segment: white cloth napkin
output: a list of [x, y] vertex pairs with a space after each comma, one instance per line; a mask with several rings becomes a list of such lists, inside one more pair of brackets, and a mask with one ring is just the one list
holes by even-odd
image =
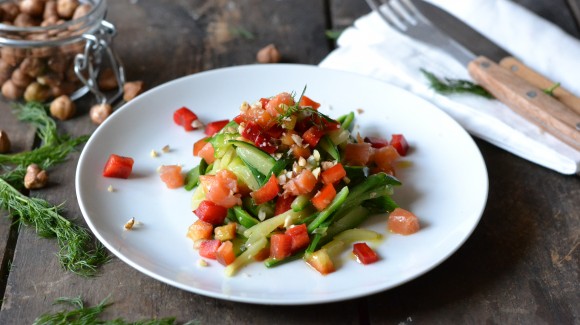
[[[472, 95], [454, 95], [444, 96], [434, 92], [420, 71], [421, 67], [442, 77], [470, 79], [466, 69], [446, 53], [409, 38], [389, 27], [377, 13], [373, 12], [356, 20], [353, 26], [346, 29], [338, 39], [338, 47], [320, 63], [321, 67], [351, 71], [377, 78], [402, 87], [426, 99], [445, 111], [473, 135], [526, 159], [564, 174], [580, 173], [580, 152], [560, 141], [513, 112], [497, 100], [489, 100]], [[439, 0], [428, 0], [451, 13], [491, 40], [503, 47], [529, 66], [552, 80], [560, 82], [562, 86], [576, 95], [580, 95], [580, 41], [567, 34], [557, 27], [524, 8], [508, 0], [467, 0], [461, 1]]]

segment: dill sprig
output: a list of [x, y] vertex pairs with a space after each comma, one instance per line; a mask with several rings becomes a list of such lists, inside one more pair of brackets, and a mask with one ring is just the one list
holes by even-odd
[[110, 260], [107, 251], [99, 242], [93, 239], [88, 230], [68, 220], [61, 215], [61, 205], [55, 206], [42, 199], [25, 196], [20, 191], [24, 190], [23, 180], [28, 164], [37, 163], [43, 169], [47, 169], [64, 161], [75, 148], [88, 140], [89, 136], [83, 136], [72, 138], [67, 135], [59, 135], [55, 121], [48, 115], [46, 105], [38, 103], [31, 102], [24, 104], [19, 104], [15, 107], [14, 112], [19, 120], [33, 124], [37, 129], [37, 135], [42, 141], [42, 145], [34, 150], [13, 154], [0, 154], [0, 209], [6, 210], [14, 220], [22, 224], [33, 227], [38, 235], [45, 238], [56, 238], [59, 248], [57, 255], [60, 263], [65, 269], [83, 276], [95, 276], [98, 267]]
[[484, 97], [489, 99], [493, 99], [495, 97], [484, 88], [470, 81], [466, 80], [445, 78], [441, 79], [436, 76], [432, 73], [424, 69], [419, 69], [428, 80], [432, 89], [439, 93], [443, 94], [464, 93], [468, 93]]
[[548, 95], [553, 97], [554, 95], [554, 91], [562, 85], [558, 82], [556, 83], [553, 84], [553, 85], [546, 89], [541, 90]]
[[0, 176], [0, 208], [7, 211], [22, 224], [33, 227], [38, 235], [45, 238], [56, 238], [59, 248], [57, 255], [60, 263], [65, 269], [82, 276], [95, 276], [98, 267], [109, 260], [109, 256], [105, 248], [98, 241], [94, 240], [86, 229], [68, 220], [61, 215], [61, 206], [54, 206], [45, 200], [38, 198], [28, 197], [19, 192], [16, 188], [10, 185], [4, 178]]
[[[34, 321], [33, 325], [42, 325], [65, 324], [75, 325], [78, 324], [93, 324], [116, 325], [175, 325], [176, 321], [173, 317], [132, 322], [128, 322], [122, 319], [117, 319], [109, 321], [100, 320], [99, 317], [105, 309], [112, 305], [106, 298], [95, 306], [89, 307], [85, 306], [81, 297], [61, 297], [56, 300], [54, 304], [60, 304], [74, 307], [74, 310], [63, 310], [53, 313], [46, 313], [40, 316]], [[192, 325], [198, 322], [190, 321], [183, 325]]]
[[294, 115], [298, 113], [304, 113], [314, 115], [318, 117], [318, 119], [313, 119], [313, 123], [317, 124], [318, 127], [323, 128], [324, 126], [322, 119], [332, 123], [337, 123], [337, 121], [311, 107], [301, 107], [300, 104], [308, 86], [305, 86], [298, 100], [295, 100], [295, 104], [286, 108], [283, 113], [276, 117], [277, 124], [283, 124], [285, 120], [289, 119]]

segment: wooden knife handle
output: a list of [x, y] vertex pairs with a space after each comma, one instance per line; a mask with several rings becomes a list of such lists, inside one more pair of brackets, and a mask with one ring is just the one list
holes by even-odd
[[574, 148], [580, 152], [580, 115], [569, 109], [562, 103], [545, 93], [537, 87], [533, 86], [523, 79], [485, 57], [480, 56], [468, 64], [468, 71], [474, 80], [514, 111]]
[[[555, 83], [524, 64], [513, 57], [504, 57], [498, 64], [511, 71], [520, 77], [526, 80], [531, 84], [541, 89], [548, 89], [554, 86]], [[562, 87], [561, 86], [554, 89], [553, 96], [578, 114], [580, 114], [580, 98], [574, 95]]]

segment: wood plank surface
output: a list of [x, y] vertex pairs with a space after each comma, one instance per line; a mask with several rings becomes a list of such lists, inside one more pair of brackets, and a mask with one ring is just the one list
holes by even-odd
[[[108, 297], [114, 303], [104, 314], [104, 319], [122, 318], [131, 321], [153, 318], [176, 317], [179, 323], [195, 319], [201, 324], [451, 324], [577, 324], [580, 320], [578, 270], [578, 251], [580, 227], [580, 179], [576, 176], [564, 176], [533, 164], [477, 139], [488, 168], [490, 184], [488, 203], [480, 224], [464, 245], [447, 260], [430, 272], [397, 288], [365, 298], [312, 306], [269, 306], [238, 303], [209, 298], [180, 290], [146, 276], [116, 258], [100, 270], [98, 277], [86, 279], [62, 270], [55, 256], [58, 248], [54, 240], [40, 238], [28, 227], [10, 237], [10, 221], [0, 211], [0, 254], [14, 259], [3, 258], [0, 271], [5, 287], [0, 314], [0, 324], [29, 324], [42, 313], [53, 310], [52, 301], [61, 296], [82, 296], [87, 303], [93, 305]], [[109, 2], [108, 18], [119, 30], [113, 46], [124, 62], [128, 80], [143, 80], [148, 89], [173, 79], [214, 68], [254, 63], [256, 52], [270, 42], [277, 45], [285, 62], [317, 64], [334, 46], [324, 37], [327, 29], [343, 29], [369, 10], [363, 0], [242, 0], [238, 1], [116, 0]], [[74, 176], [79, 153], [75, 153], [70, 160], [50, 171], [51, 187], [30, 193], [56, 204], [65, 202], [65, 216], [85, 226], [75, 197]], [[523, 5], [555, 22], [572, 35], [579, 37], [580, 33], [565, 0], [552, 1], [518, 0]], [[5, 103], [0, 103], [0, 127], [14, 134], [15, 150], [26, 150], [34, 145], [34, 130], [15, 122]], [[58, 124], [61, 130], [73, 135], [90, 134], [96, 129], [86, 115], [93, 100], [89, 97], [79, 103], [80, 113], [75, 119]]]

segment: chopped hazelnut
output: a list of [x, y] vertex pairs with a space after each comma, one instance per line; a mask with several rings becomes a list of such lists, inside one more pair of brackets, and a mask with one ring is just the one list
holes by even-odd
[[256, 58], [258, 63], [277, 63], [281, 61], [281, 55], [278, 50], [274, 44], [269, 44], [263, 48], [258, 51]]
[[76, 110], [76, 106], [72, 100], [66, 95], [61, 95], [53, 100], [50, 106], [50, 112], [52, 116], [60, 120], [67, 120], [71, 118], [75, 115]]
[[0, 130], [0, 152], [1, 154], [8, 153], [11, 149], [11, 143], [9, 138], [7, 134], [4, 130]]
[[41, 188], [45, 186], [48, 180], [48, 175], [45, 170], [43, 170], [36, 164], [32, 164], [27, 167], [26, 173], [24, 179], [24, 184], [25, 188], [30, 189], [37, 189]]
[[135, 218], [131, 218], [130, 220], [125, 223], [124, 228], [126, 230], [131, 230], [135, 224]]
[[123, 87], [124, 91], [123, 98], [127, 102], [133, 99], [140, 94], [143, 90], [143, 82], [141, 81], [134, 81], [132, 82], [126, 82]]
[[95, 124], [99, 125], [105, 121], [111, 114], [112, 113], [112, 109], [111, 105], [107, 104], [97, 104], [93, 106], [92, 106], [89, 113], [91, 119]]

